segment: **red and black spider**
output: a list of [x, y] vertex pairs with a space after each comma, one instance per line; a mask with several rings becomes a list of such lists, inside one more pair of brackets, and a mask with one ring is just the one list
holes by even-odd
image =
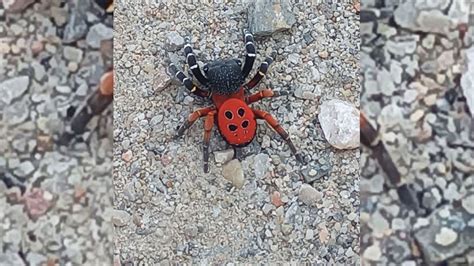
[[245, 80], [249, 74], [255, 61], [256, 51], [252, 34], [244, 29], [244, 38], [246, 53], [245, 61], [243, 67], [240, 59], [219, 59], [206, 64], [203, 68], [205, 74], [202, 73], [187, 37], [184, 51], [188, 65], [194, 77], [209, 90], [201, 89], [189, 78], [172, 63], [169, 68], [170, 73], [174, 76], [192, 93], [198, 96], [212, 99], [213, 105], [205, 108], [199, 109], [190, 114], [187, 120], [178, 130], [176, 137], [180, 137], [198, 118], [206, 116], [203, 148], [204, 172], [209, 172], [209, 145], [212, 129], [215, 123], [226, 142], [235, 147], [242, 147], [251, 143], [256, 134], [257, 124], [256, 119], [264, 119], [287, 143], [298, 161], [303, 163], [303, 158], [297, 151], [288, 134], [272, 115], [264, 111], [252, 108], [248, 105], [264, 98], [274, 97], [288, 94], [284, 92], [279, 92], [266, 89], [250, 95], [246, 95], [247, 91], [255, 87], [265, 75], [273, 59], [267, 58], [261, 64], [256, 74], [248, 83], [244, 84]]

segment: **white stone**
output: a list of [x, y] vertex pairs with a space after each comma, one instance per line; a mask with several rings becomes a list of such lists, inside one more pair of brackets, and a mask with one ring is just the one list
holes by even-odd
[[245, 182], [244, 175], [241, 163], [239, 160], [235, 159], [229, 162], [223, 166], [222, 171], [222, 173], [225, 179], [229, 180], [236, 188], [242, 188]]
[[215, 151], [214, 154], [214, 158], [216, 163], [226, 163], [231, 160], [234, 156], [234, 150], [232, 149], [226, 149], [228, 150], [219, 151]]
[[365, 250], [363, 254], [363, 258], [364, 258], [371, 261], [376, 261], [380, 260], [381, 254], [382, 256], [381, 251], [379, 246], [374, 244], [375, 245], [370, 246]]
[[466, 97], [466, 101], [468, 106], [471, 113], [472, 114], [474, 114], [474, 47], [470, 47], [472, 48], [466, 50], [466, 56], [467, 66], [466, 70], [462, 76], [461, 79], [461, 85], [463, 92], [464, 96]]
[[473, 214], [474, 216], [474, 194], [473, 194], [466, 197], [462, 200], [462, 206], [469, 214]]
[[351, 149], [359, 147], [360, 143], [359, 113], [359, 111], [352, 104], [336, 99], [322, 103], [319, 115], [319, 120], [324, 134], [329, 143], [333, 146], [339, 149]]
[[458, 234], [453, 230], [449, 228], [443, 227], [442, 227], [440, 231], [435, 237], [435, 242], [443, 246], [447, 246], [453, 243], [457, 240]]

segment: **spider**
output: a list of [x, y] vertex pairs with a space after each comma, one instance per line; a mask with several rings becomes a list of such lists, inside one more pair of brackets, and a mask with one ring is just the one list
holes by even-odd
[[170, 73], [176, 78], [192, 93], [200, 97], [209, 98], [214, 102], [212, 106], [199, 109], [191, 113], [188, 118], [177, 131], [176, 138], [181, 137], [188, 128], [201, 117], [206, 117], [204, 125], [203, 156], [204, 163], [203, 167], [205, 173], [209, 173], [209, 145], [212, 130], [215, 124], [226, 142], [234, 147], [243, 147], [251, 143], [256, 134], [257, 124], [256, 119], [263, 119], [284, 139], [299, 162], [304, 164], [303, 157], [297, 151], [288, 134], [273, 116], [267, 112], [249, 107], [249, 105], [265, 98], [275, 97], [289, 94], [285, 92], [280, 92], [266, 89], [250, 95], [246, 93], [257, 85], [266, 74], [272, 59], [268, 57], [261, 64], [256, 74], [248, 83], [244, 83], [252, 68], [256, 57], [256, 50], [253, 35], [247, 30], [243, 31], [246, 52], [245, 61], [243, 65], [239, 59], [220, 59], [210, 62], [203, 67], [204, 75], [201, 71], [192, 49], [189, 38], [185, 38], [184, 54], [188, 65], [194, 77], [209, 90], [201, 89], [189, 78], [172, 63], [169, 67]]

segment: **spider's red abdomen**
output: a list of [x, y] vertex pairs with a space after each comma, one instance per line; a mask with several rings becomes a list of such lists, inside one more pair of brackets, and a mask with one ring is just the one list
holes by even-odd
[[243, 100], [236, 98], [230, 98], [222, 103], [218, 111], [217, 122], [219, 130], [227, 142], [232, 145], [239, 146], [244, 146], [250, 143], [253, 139], [255, 135], [257, 125], [254, 113], [250, 108]]

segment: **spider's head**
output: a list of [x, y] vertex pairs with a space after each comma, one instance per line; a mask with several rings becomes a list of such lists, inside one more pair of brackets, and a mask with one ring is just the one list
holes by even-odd
[[209, 63], [205, 65], [203, 69], [209, 81], [208, 84], [209, 89], [213, 92], [221, 94], [231, 94], [237, 92], [244, 81], [244, 78], [242, 73], [241, 64], [240, 60], [236, 59], [226, 59], [222, 60], [216, 60]]

